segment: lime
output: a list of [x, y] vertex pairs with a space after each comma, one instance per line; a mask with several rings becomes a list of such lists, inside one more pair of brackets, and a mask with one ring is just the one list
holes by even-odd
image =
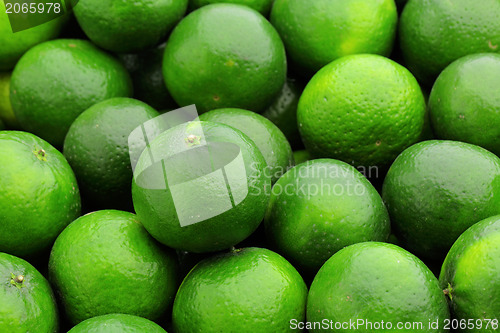
[[298, 122], [301, 135], [307, 149], [314, 157], [327, 157], [339, 159], [357, 166], [387, 166], [406, 148], [417, 141], [423, 129], [425, 113], [425, 101], [418, 83], [408, 70], [387, 58], [375, 55], [354, 55], [344, 57], [333, 62], [322, 69], [315, 75], [306, 87], [300, 99], [298, 107]]
[[81, 114], [72, 124], [64, 141], [64, 154], [74, 171], [79, 183], [83, 198], [88, 200], [92, 207], [132, 209], [131, 191], [132, 173], [128, 145], [128, 138], [131, 132], [137, 127], [160, 114], [144, 103], [130, 98], [117, 97], [100, 102], [92, 106]]
[[265, 171], [267, 166], [263, 156], [253, 141], [241, 131], [220, 123], [194, 121], [177, 126], [159, 135], [142, 154], [135, 169], [132, 187], [133, 203], [139, 218], [149, 232], [161, 243], [176, 249], [199, 253], [227, 249], [241, 241], [251, 234], [263, 219], [269, 198], [270, 186], [270, 178]]
[[286, 59], [284, 46], [278, 34], [271, 24], [259, 13], [245, 6], [232, 4], [213, 4], [201, 8], [191, 13], [175, 28], [167, 42], [163, 64], [163, 71], [167, 87], [176, 102], [181, 106], [195, 104], [200, 112], [227, 107], [240, 108], [258, 112], [263, 111], [273, 100], [282, 88], [286, 78]]
[[68, 333], [141, 333], [145, 332], [152, 333], [166, 333], [166, 331], [158, 325], [147, 319], [131, 315], [123, 314], [109, 314], [90, 318], [80, 323], [71, 329]]
[[422, 83], [430, 86], [445, 67], [455, 60], [469, 54], [485, 52], [500, 52], [500, 44], [500, 4], [499, 0], [486, 0], [478, 2], [472, 2], [468, 0], [410, 0], [404, 8], [401, 17], [399, 29], [400, 43], [404, 58], [407, 66]]
[[487, 149], [500, 156], [500, 96], [497, 91], [500, 84], [500, 54], [489, 53], [466, 56], [457, 60], [450, 65], [440, 74], [433, 87], [429, 104], [433, 128], [439, 138], [466, 142], [478, 145]]
[[100, 101], [113, 97], [127, 97], [131, 95], [131, 85], [130, 78], [124, 67], [115, 59], [84, 40], [62, 39], [41, 43], [28, 51], [17, 64], [12, 74], [11, 85], [11, 101], [16, 117], [23, 128], [38, 135], [56, 146], [61, 147], [68, 129], [76, 117], [90, 106]]
[[343, 162], [329, 159], [317, 159], [299, 165], [289, 171], [279, 179], [272, 189], [270, 202], [265, 220], [266, 234], [276, 249], [297, 267], [309, 273], [314, 273], [336, 252], [346, 246], [356, 243], [368, 241], [386, 241], [390, 232], [390, 223], [388, 214], [380, 195], [365, 177], [353, 167]]
[[206, 5], [217, 3], [232, 3], [236, 4], [245, 5], [258, 11], [263, 15], [266, 16], [268, 15], [271, 9], [274, 0], [192, 0], [188, 3], [191, 10], [194, 10]]
[[310, 153], [306, 150], [297, 150], [299, 151], [294, 151], [293, 153], [295, 164], [298, 165], [302, 163], [310, 160], [313, 159]]
[[166, 88], [162, 70], [163, 56], [165, 46], [163, 44], [161, 47], [150, 49], [140, 53], [134, 54], [125, 54], [117, 55], [131, 75], [134, 89], [134, 98], [141, 100], [157, 110], [170, 109], [177, 109], [177, 105]]
[[152, 1], [146, 0], [134, 1], [94, 0], [79, 0], [78, 5], [74, 7], [75, 16], [80, 26], [93, 43], [107, 50], [122, 53], [136, 52], [153, 46], [161, 42], [186, 12], [188, 0], [158, 0]]
[[41, 332], [53, 333], [58, 331], [58, 319], [57, 306], [50, 286], [47, 280], [30, 264], [24, 260], [5, 253], [0, 253], [0, 331], [12, 333]]
[[[0, 6], [0, 45], [2, 45], [0, 52], [0, 71], [7, 71], [11, 70], [22, 55], [28, 50], [37, 44], [57, 37], [62, 30], [66, 17], [60, 17], [35, 27], [17, 32], [13, 33], [8, 16], [6, 13], [6, 8], [3, 2]], [[11, 0], [10, 4], [17, 3], [12, 1]]]
[[0, 136], [0, 160], [3, 161], [0, 167], [0, 214], [2, 221], [0, 228], [0, 251], [20, 256], [31, 256], [50, 247], [61, 231], [80, 214], [80, 197], [76, 179], [68, 163], [62, 154], [45, 141], [29, 133], [13, 131], [1, 131]]
[[283, 39], [289, 57], [294, 65], [298, 66], [301, 71], [311, 75], [332, 61], [346, 55], [365, 53], [372, 53], [386, 56], [390, 54], [395, 37], [397, 21], [397, 10], [393, 0], [345, 0], [341, 1], [321, 0], [312, 1], [308, 0], [276, 0], [271, 11], [271, 21]]
[[[443, 264], [440, 276], [440, 282], [449, 298], [450, 306], [453, 317], [460, 321], [474, 319], [474, 329], [462, 330], [464, 332], [497, 332], [499, 327], [500, 299], [500, 216], [493, 216], [475, 224], [463, 233], [453, 245]], [[496, 319], [496, 322], [491, 322], [487, 325], [489, 319]]]
[[175, 298], [173, 310], [173, 326], [175, 332], [260, 332], [265, 333], [290, 332], [290, 320], [302, 321], [305, 316], [305, 308], [307, 292], [307, 287], [298, 272], [287, 261], [277, 254], [269, 250], [261, 248], [244, 248], [221, 254], [200, 262], [191, 270], [182, 283]]
[[4, 73], [0, 72], [0, 120], [4, 122], [9, 128], [14, 129], [20, 128], [15, 116], [10, 102], [10, 85], [11, 73], [7, 72]]
[[303, 146], [301, 141], [297, 123], [297, 107], [299, 100], [304, 88], [300, 82], [294, 79], [287, 78], [287, 79], [280, 93], [273, 102], [262, 114], [264, 116], [273, 122], [283, 133], [293, 147]]
[[147, 232], [134, 214], [113, 210], [103, 210], [84, 215], [69, 225], [58, 237], [51, 252], [49, 264], [49, 278], [61, 300], [64, 311], [71, 323], [76, 324], [86, 319], [104, 314], [121, 313], [136, 315], [155, 320], [162, 316], [173, 300], [177, 284], [177, 261], [173, 252], [159, 245]]
[[254, 112], [240, 109], [217, 109], [201, 115], [199, 120], [223, 123], [239, 130], [248, 136], [254, 142], [261, 152], [265, 159], [268, 167], [266, 171], [269, 175], [273, 185], [294, 163], [292, 150], [289, 143], [284, 135], [276, 125], [266, 118]]
[[462, 142], [432, 140], [419, 143], [405, 150], [396, 160], [389, 170], [383, 185], [383, 198], [386, 203], [397, 236], [403, 246], [422, 258], [431, 259], [443, 259], [455, 240], [468, 228], [475, 223], [490, 216], [500, 214], [500, 159], [483, 148]]
[[[368, 242], [352, 245], [341, 250], [331, 257], [318, 272], [310, 288], [307, 305], [307, 321], [312, 322], [327, 320], [333, 332], [391, 332], [446, 332], [443, 321], [450, 318], [446, 299], [435, 276], [417, 257], [397, 246], [388, 243]], [[316, 327], [309, 332], [323, 332]], [[437, 327], [430, 327], [430, 323], [435, 323]]]

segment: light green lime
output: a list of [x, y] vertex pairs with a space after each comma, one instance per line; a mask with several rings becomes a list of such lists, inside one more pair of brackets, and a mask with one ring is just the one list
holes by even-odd
[[158, 325], [147, 319], [135, 316], [123, 314], [109, 314], [90, 318], [80, 323], [71, 329], [68, 333], [141, 333], [145, 332], [152, 333], [166, 333], [166, 331]]

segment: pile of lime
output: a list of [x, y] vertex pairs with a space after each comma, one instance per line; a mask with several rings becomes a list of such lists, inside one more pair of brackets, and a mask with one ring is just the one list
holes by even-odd
[[56, 3], [0, 0], [0, 333], [145, 333], [399, 332], [500, 332], [500, 0], [437, 0], [66, 0]]

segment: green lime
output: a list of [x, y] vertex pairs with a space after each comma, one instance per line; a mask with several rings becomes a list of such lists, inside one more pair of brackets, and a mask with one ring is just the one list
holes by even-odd
[[379, 54], [386, 56], [390, 54], [395, 37], [397, 21], [397, 13], [396, 6], [393, 0], [345, 0], [341, 1], [321, 0], [312, 1], [308, 0], [276, 0], [271, 11], [271, 21], [283, 39], [289, 57], [294, 65], [298, 66], [303, 73], [312, 75], [322, 67], [334, 60], [346, 55], [365, 53]]
[[30, 264], [22, 259], [16, 257], [5, 253], [0, 253], [0, 331], [12, 333], [38, 332], [43, 333], [54, 333], [58, 331], [58, 316], [57, 307], [53, 293], [47, 280]]
[[432, 259], [443, 259], [448, 251], [460, 234], [475, 223], [490, 216], [500, 214], [500, 159], [483, 148], [462, 142], [430, 140], [419, 143], [405, 150], [396, 160], [389, 170], [383, 185], [383, 198], [386, 203], [397, 236], [403, 246], [421, 258]]
[[194, 10], [206, 5], [218, 3], [232, 3], [236, 4], [245, 5], [258, 11], [263, 15], [266, 16], [268, 15], [271, 9], [274, 0], [191, 0], [189, 3], [190, 10]]
[[264, 116], [273, 122], [283, 133], [293, 147], [298, 147], [302, 145], [297, 124], [297, 107], [299, 100], [304, 88], [300, 82], [294, 79], [287, 78], [287, 79], [280, 93], [273, 102], [262, 114]]
[[[443, 264], [440, 276], [440, 282], [449, 298], [450, 306], [453, 317], [460, 321], [474, 320], [474, 329], [462, 330], [462, 332], [497, 332], [499, 327], [500, 301], [500, 216], [494, 216], [476, 223], [463, 233], [453, 245]], [[485, 320], [497, 319], [492, 323]]]
[[284, 135], [276, 125], [266, 118], [254, 112], [240, 109], [227, 109], [216, 109], [201, 115], [199, 119], [203, 121], [208, 121], [226, 124], [241, 131], [245, 134], [254, 142], [261, 152], [265, 159], [268, 167], [266, 171], [269, 175], [273, 184], [287, 171], [294, 165], [292, 150], [289, 143]]
[[408, 70], [389, 59], [376, 55], [354, 55], [341, 58], [324, 67], [315, 75], [306, 87], [300, 99], [298, 107], [298, 122], [301, 136], [307, 149], [313, 156], [335, 158], [357, 166], [378, 166], [383, 167], [389, 164], [406, 148], [417, 141], [423, 129], [426, 105], [422, 92], [416, 80]]
[[29, 133], [13, 131], [1, 131], [0, 136], [0, 159], [2, 163], [0, 167], [0, 215], [2, 221], [0, 227], [0, 251], [23, 257], [34, 255], [50, 247], [61, 231], [71, 222], [80, 215], [80, 197], [77, 182], [71, 168], [62, 154], [45, 141]]
[[265, 220], [266, 233], [270, 241], [277, 249], [281, 253], [297, 267], [313, 274], [336, 252], [346, 246], [356, 243], [368, 241], [386, 241], [390, 232], [389, 216], [380, 195], [365, 177], [352, 166], [340, 161], [328, 159], [318, 159], [301, 164], [290, 170], [277, 181], [272, 190], [270, 202]]
[[279, 255], [267, 249], [261, 248], [243, 248], [224, 253], [202, 261], [193, 268], [183, 281], [176, 295], [173, 310], [173, 326], [175, 332], [258, 332], [265, 333], [290, 332], [290, 320], [304, 321], [305, 309], [307, 288], [302, 278], [292, 265]]
[[145, 332], [152, 333], [166, 333], [166, 331], [154, 322], [144, 318], [136, 316], [124, 314], [109, 314], [90, 318], [80, 323], [71, 329], [68, 333], [141, 333]]
[[[329, 332], [412, 332], [448, 332], [443, 328], [445, 319], [449, 319], [449, 312], [446, 299], [435, 276], [417, 257], [399, 247], [392, 244], [375, 242], [366, 242], [349, 246], [336, 253], [320, 269], [310, 288], [307, 305], [307, 321], [314, 322], [327, 319]], [[323, 332], [316, 327], [309, 332]], [[434, 323], [436, 327], [429, 327]]]
[[[66, 20], [66, 17], [60, 17], [35, 27], [17, 32], [13, 33], [8, 16], [6, 13], [6, 8], [3, 2], [0, 6], [0, 45], [2, 45], [0, 52], [0, 71], [7, 71], [11, 70], [22, 55], [28, 50], [37, 44], [57, 37], [60, 33]], [[17, 3], [13, 1], [8, 2], [11, 4]]]
[[165, 39], [168, 33], [184, 15], [188, 4], [188, 0], [157, 0], [153, 1], [145, 0], [133, 1], [95, 0], [79, 0], [78, 5], [74, 7], [75, 16], [80, 26], [92, 42], [105, 49], [120, 53], [136, 52], [156, 45]]
[[313, 159], [310, 153], [306, 150], [297, 150], [299, 151], [294, 151], [293, 153], [295, 164], [298, 165], [305, 162]]
[[199, 253], [227, 249], [249, 236], [258, 226], [263, 219], [268, 202], [270, 189], [270, 178], [266, 171], [267, 165], [261, 152], [252, 140], [240, 131], [224, 124], [219, 123], [194, 121], [177, 126], [159, 135], [141, 155], [135, 169], [132, 190], [134, 207], [145, 228], [161, 243], [176, 249]]
[[58, 237], [51, 252], [49, 264], [49, 278], [60, 298], [63, 309], [71, 323], [76, 324], [89, 318], [105, 314], [120, 313], [136, 315], [154, 320], [163, 315], [172, 302], [177, 285], [177, 262], [174, 252], [159, 245], [147, 232], [134, 214], [113, 210], [103, 210], [84, 215], [69, 225]]
[[400, 43], [406, 65], [423, 84], [431, 86], [435, 79], [446, 66], [455, 60], [469, 54], [488, 52], [500, 52], [500, 46], [500, 2], [496, 0], [485, 0], [478, 2], [472, 2], [468, 0], [409, 0], [401, 15], [399, 30]]
[[163, 56], [165, 45], [136, 54], [125, 54], [117, 55], [131, 75], [134, 89], [134, 98], [141, 100], [157, 110], [170, 109], [178, 109], [177, 105], [166, 88], [162, 70]]
[[218, 108], [240, 108], [258, 112], [263, 111], [273, 100], [282, 88], [286, 78], [286, 59], [284, 46], [278, 34], [271, 24], [259, 13], [245, 6], [232, 4], [213, 4], [201, 8], [193, 12], [180, 22], [171, 35], [166, 46], [163, 64], [163, 71], [167, 87], [176, 102], [181, 106], [195, 104], [201, 113]]
[[70, 39], [60, 39], [39, 44], [28, 51], [17, 64], [12, 74], [10, 90], [12, 107], [19, 122], [24, 129], [34, 133], [56, 146], [61, 147], [68, 129], [77, 116], [93, 104], [112, 97], [127, 97], [131, 95], [132, 91], [130, 78], [124, 67], [115, 59], [97, 48], [87, 41]]
[[134, 129], [147, 121], [156, 117], [159, 113], [144, 103], [130, 98], [117, 97], [100, 102], [92, 106], [81, 114], [72, 124], [66, 136], [64, 143], [64, 154], [74, 171], [79, 183], [83, 198], [91, 203], [93, 207], [131, 209], [132, 205], [131, 191], [132, 173], [128, 145], [129, 135]]
[[16, 129], [20, 127], [15, 117], [10, 101], [10, 87], [11, 73], [7, 72], [4, 73], [0, 72], [0, 118], [8, 127], [12, 129]]
[[477, 54], [463, 57], [449, 65], [440, 75], [433, 86], [429, 105], [433, 128], [439, 138], [466, 142], [478, 145], [487, 149], [500, 156], [500, 96], [497, 91], [500, 84], [500, 54]]

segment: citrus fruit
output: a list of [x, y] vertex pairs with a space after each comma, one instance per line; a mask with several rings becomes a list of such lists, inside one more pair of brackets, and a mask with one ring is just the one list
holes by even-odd
[[[444, 288], [449, 298], [450, 306], [453, 317], [459, 320], [465, 320], [474, 319], [474, 329], [460, 330], [464, 332], [496, 332], [499, 327], [498, 316], [500, 312], [500, 216], [494, 216], [481, 221], [472, 226], [459, 237], [452, 247], [443, 264], [440, 276], [441, 287]], [[487, 327], [488, 322], [484, 319], [497, 319], [492, 323]]]
[[[417, 257], [399, 247], [392, 244], [375, 242], [365, 242], [349, 246], [336, 253], [321, 267], [310, 288], [307, 305], [307, 319], [310, 323], [327, 319], [333, 322], [330, 331], [341, 332], [388, 332], [392, 331], [403, 332], [447, 332], [443, 327], [444, 319], [449, 319], [449, 312], [446, 299], [435, 276]], [[437, 321], [438, 327], [429, 327], [430, 322]], [[317, 327], [309, 332], [322, 332]], [[350, 326], [353, 321], [356, 326]]]
[[344, 247], [356, 243], [367, 241], [386, 241], [390, 232], [390, 223], [388, 214], [380, 195], [364, 176], [352, 166], [340, 161], [328, 159], [318, 159], [301, 164], [290, 170], [277, 181], [272, 190], [270, 202], [265, 219], [266, 233], [271, 243], [289, 260], [297, 267], [314, 274], [328, 258]]
[[2, 47], [0, 50], [0, 72], [11, 70], [22, 55], [28, 50], [37, 44], [57, 37], [60, 33], [63, 27], [66, 17], [60, 17], [58, 18], [32, 28], [13, 33], [9, 19], [9, 18], [6, 12], [6, 8], [3, 3], [0, 7], [0, 44]]
[[87, 41], [70, 39], [60, 39], [39, 44], [28, 51], [17, 64], [12, 74], [10, 90], [12, 107], [17, 118], [23, 129], [32, 132], [56, 146], [61, 147], [68, 129], [76, 117], [90, 106], [100, 101], [113, 97], [127, 97], [131, 95], [132, 91], [130, 78], [124, 67], [115, 59], [97, 48]]
[[265, 171], [267, 166], [264, 157], [252, 140], [240, 131], [229, 126], [219, 123], [194, 121], [176, 126], [156, 137], [140, 157], [135, 169], [132, 190], [134, 207], [141, 221], [150, 234], [163, 244], [176, 249], [199, 253], [227, 249], [241, 241], [251, 234], [263, 219], [269, 198], [270, 186], [270, 178]]
[[357, 166], [384, 166], [390, 164], [400, 152], [417, 141], [423, 129], [425, 110], [425, 101], [418, 83], [408, 70], [389, 59], [376, 55], [354, 55], [341, 58], [326, 66], [317, 73], [307, 85], [300, 99], [298, 107], [298, 121], [300, 133], [307, 150], [315, 157], [326, 157], [338, 159]]
[[53, 242], [61, 231], [80, 214], [80, 197], [77, 182], [72, 170], [62, 154], [45, 141], [29, 133], [13, 131], [1, 131], [0, 136], [0, 160], [3, 161], [0, 167], [0, 214], [2, 222], [0, 226], [0, 251], [23, 257], [33, 255], [51, 246]]
[[397, 10], [393, 0], [345, 0], [341, 1], [321, 0], [310, 1], [306, 0], [276, 0], [271, 11], [271, 21], [283, 39], [288, 55], [294, 65], [299, 67], [301, 71], [311, 75], [332, 61], [346, 55], [364, 53], [372, 53], [386, 56], [390, 54], [396, 31], [397, 19]]
[[294, 148], [302, 145], [297, 125], [297, 106], [304, 87], [300, 82], [294, 79], [287, 78], [287, 79], [280, 93], [267, 109], [261, 114], [273, 122], [283, 133]]
[[500, 51], [500, 22], [497, 18], [500, 14], [500, 3], [496, 0], [486, 0], [479, 2], [471, 2], [467, 0], [409, 0], [401, 15], [399, 30], [400, 44], [407, 67], [424, 84], [430, 86], [445, 67], [456, 59], [469, 54]]
[[163, 71], [167, 88], [180, 106], [195, 104], [201, 113], [210, 110], [229, 107], [246, 109], [258, 112], [263, 111], [273, 100], [282, 88], [286, 77], [286, 59], [284, 46], [278, 34], [271, 24], [259, 13], [245, 6], [233, 4], [213, 4], [201, 8], [193, 12], [180, 22], [171, 34], [166, 46], [163, 64]]
[[129, 2], [125, 1], [118, 2], [111, 0], [79, 0], [78, 5], [74, 7], [75, 16], [80, 26], [92, 42], [105, 49], [120, 53], [128, 53], [143, 50], [161, 42], [175, 25], [183, 16], [187, 8], [188, 0], [161, 0], [151, 1], [145, 0]]
[[24, 260], [8, 254], [0, 252], [0, 295], [0, 331], [12, 333], [41, 332], [53, 333], [58, 331], [58, 315], [56, 303], [50, 286], [47, 280], [30, 264]]
[[313, 159], [309, 152], [306, 150], [297, 150], [299, 151], [294, 151], [293, 153], [295, 164], [298, 165], [305, 162], [310, 160]]
[[239, 130], [248, 136], [254, 142], [261, 152], [265, 159], [268, 167], [266, 171], [269, 175], [273, 184], [290, 168], [293, 166], [293, 154], [289, 143], [284, 135], [276, 125], [266, 118], [254, 112], [240, 109], [231, 109], [216, 109], [201, 115], [199, 120], [223, 123]]
[[128, 139], [131, 132], [137, 127], [160, 114], [144, 103], [130, 98], [116, 97], [95, 104], [78, 116], [69, 129], [64, 142], [64, 154], [74, 171], [79, 183], [83, 198], [89, 201], [92, 207], [132, 209], [131, 191], [132, 171], [129, 153]]
[[443, 259], [454, 242], [468, 227], [481, 220], [490, 216], [500, 214], [500, 159], [483, 148], [462, 142], [432, 140], [419, 143], [405, 150], [396, 160], [389, 170], [383, 185], [383, 198], [386, 203], [396, 234], [403, 247], [422, 258], [438, 260]]
[[162, 316], [173, 300], [177, 284], [177, 261], [173, 252], [159, 245], [147, 232], [134, 214], [115, 210], [101, 210], [82, 216], [69, 225], [58, 237], [51, 252], [49, 263], [49, 278], [54, 287], [69, 321], [75, 324], [92, 317], [114, 313], [122, 313], [136, 315], [155, 320]]
[[68, 333], [141, 333], [145, 332], [154, 333], [166, 333], [166, 331], [154, 322], [144, 318], [136, 316], [124, 314], [109, 314], [91, 318], [84, 321], [73, 327]]
[[478, 145], [500, 156], [500, 96], [497, 91], [500, 84], [500, 54], [489, 54], [479, 54], [466, 56], [457, 60], [450, 65], [440, 74], [433, 87], [429, 104], [433, 128], [439, 138], [466, 142]]
[[243, 248], [224, 253], [202, 261], [195, 266], [185, 278], [178, 291], [174, 302], [173, 313], [173, 326], [175, 332], [260, 332], [291, 332], [289, 322], [293, 319], [300, 321], [304, 320], [307, 288], [301, 277], [291, 264], [277, 254], [269, 250], [261, 248]]
[[165, 46], [163, 45], [160, 47], [151, 49], [135, 54], [122, 54], [118, 56], [121, 61], [130, 74], [132, 78], [134, 94], [134, 98], [141, 100], [157, 110], [170, 109], [176, 109], [177, 105], [166, 88], [162, 70], [163, 55]]
[[245, 5], [258, 11], [263, 15], [266, 16], [268, 15], [271, 9], [274, 0], [190, 0], [189, 5], [190, 9], [194, 10], [206, 5], [217, 3], [232, 3], [236, 4]]
[[7, 72], [1, 73], [0, 71], [0, 118], [8, 127], [12, 129], [16, 128], [17, 129], [19, 125], [15, 117], [10, 101], [10, 85], [11, 73]]

